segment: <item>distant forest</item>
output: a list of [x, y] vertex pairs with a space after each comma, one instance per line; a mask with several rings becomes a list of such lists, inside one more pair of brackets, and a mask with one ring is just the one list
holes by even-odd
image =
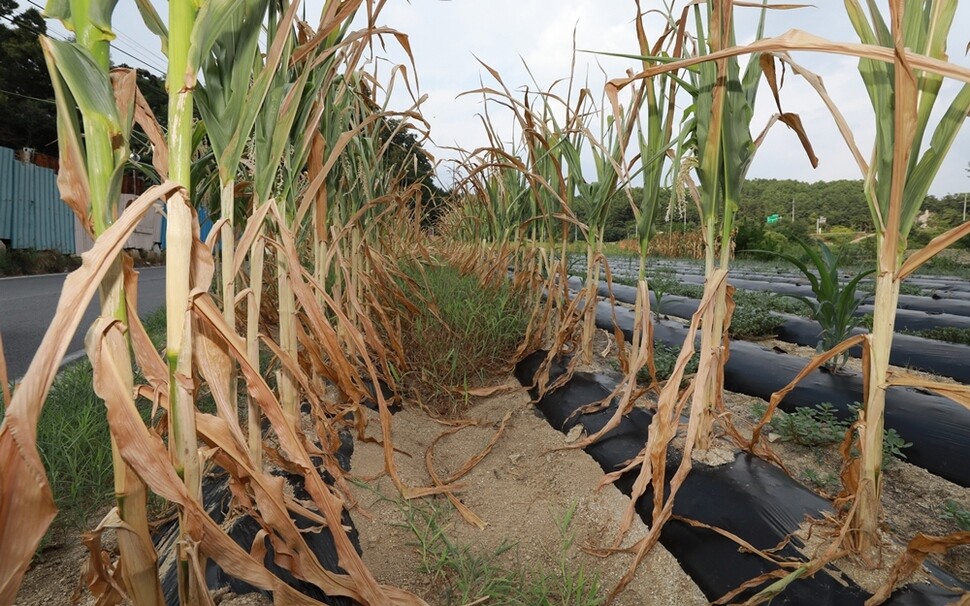
[[[816, 218], [825, 217], [822, 232], [872, 231], [873, 223], [863, 193], [862, 180], [821, 181], [810, 183], [787, 179], [750, 179], [745, 182], [737, 222], [740, 230], [747, 226], [763, 226], [787, 236], [801, 236], [816, 232]], [[962, 222], [964, 193], [940, 197], [928, 196], [922, 208], [930, 212], [925, 229], [915, 228], [924, 238], [941, 232]], [[635, 236], [635, 222], [633, 212], [625, 198], [621, 196], [617, 198], [611, 208], [605, 235], [606, 241], [617, 241]], [[696, 227], [698, 220], [697, 211], [689, 201], [683, 217], [675, 207], [669, 215], [659, 212], [656, 228], [661, 231]], [[767, 216], [781, 215], [777, 223], [766, 225]], [[634, 201], [639, 199], [639, 188], [633, 188]], [[668, 200], [670, 195], [664, 193], [661, 199]], [[792, 217], [793, 200], [795, 213], [794, 223]], [[583, 210], [579, 208], [579, 216], [583, 216]]]

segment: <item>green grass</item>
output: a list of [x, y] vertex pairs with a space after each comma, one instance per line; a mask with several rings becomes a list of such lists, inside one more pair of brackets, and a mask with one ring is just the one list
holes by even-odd
[[55, 380], [38, 425], [38, 446], [47, 471], [56, 503], [60, 511], [58, 522], [74, 527], [83, 527], [94, 513], [110, 500], [113, 492], [113, 482], [110, 437], [104, 404], [94, 393], [92, 383], [92, 369], [89, 361], [84, 359], [66, 367]]
[[925, 338], [951, 343], [966, 345], [970, 345], [970, 329], [950, 327], [934, 327], [936, 328], [918, 331], [903, 331], [909, 334]]
[[[52, 386], [38, 424], [38, 447], [48, 475], [56, 505], [59, 511], [54, 527], [78, 529], [85, 527], [92, 516], [109, 503], [113, 495], [113, 474], [109, 430], [104, 403], [94, 394], [90, 361], [84, 358], [67, 366], [59, 373]], [[147, 318], [145, 324], [155, 344], [164, 339], [165, 313], [162, 308]], [[144, 417], [150, 414], [150, 405], [140, 406]], [[0, 420], [3, 416], [4, 408], [0, 403]]]
[[513, 355], [521, 341], [528, 323], [528, 314], [522, 303], [522, 297], [512, 289], [510, 282], [491, 288], [482, 286], [474, 276], [466, 275], [449, 266], [430, 265], [419, 271], [412, 267], [409, 273], [420, 289], [409, 298], [421, 311], [416, 314], [400, 306], [397, 317], [402, 327], [402, 339], [410, 364], [403, 377], [405, 386], [428, 406], [442, 414], [455, 414], [466, 404], [453, 396], [447, 388], [468, 388], [480, 386], [495, 378], [497, 374], [510, 370]]
[[571, 563], [569, 557], [575, 548], [571, 526], [577, 504], [575, 500], [560, 516], [551, 515], [551, 522], [557, 525], [561, 537], [555, 570], [527, 568], [515, 559], [515, 542], [503, 542], [499, 547], [488, 550], [454, 541], [445, 531], [453, 511], [445, 500], [429, 499], [394, 500], [404, 514], [403, 527], [412, 534], [411, 545], [421, 558], [418, 572], [431, 577], [438, 594], [433, 602], [451, 606], [459, 606], [472, 603], [498, 604], [513, 606], [599, 606], [605, 602], [601, 583], [597, 575]]

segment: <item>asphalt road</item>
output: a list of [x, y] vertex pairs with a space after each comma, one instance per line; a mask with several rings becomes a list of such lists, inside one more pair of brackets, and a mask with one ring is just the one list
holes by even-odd
[[[10, 378], [15, 379], [24, 375], [52, 320], [66, 274], [0, 278], [0, 330]], [[164, 303], [165, 267], [139, 268], [138, 308], [142, 317], [160, 308]], [[66, 358], [76, 357], [82, 353], [84, 336], [97, 315], [99, 305], [96, 294], [68, 348]]]

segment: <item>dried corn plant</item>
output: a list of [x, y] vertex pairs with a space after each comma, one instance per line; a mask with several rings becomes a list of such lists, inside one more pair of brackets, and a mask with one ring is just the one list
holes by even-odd
[[[894, 320], [900, 282], [937, 253], [970, 232], [970, 224], [959, 225], [907, 257], [907, 238], [926, 194], [970, 107], [970, 86], [964, 84], [936, 123], [930, 119], [944, 77], [970, 83], [970, 71], [946, 61], [946, 42], [957, 3], [925, 1], [916, 8], [908, 8], [902, 1], [889, 3], [889, 20], [871, 5], [867, 14], [858, 2], [846, 1], [848, 13], [862, 43], [837, 43], [798, 30], [712, 55], [709, 60], [756, 53], [787, 63], [814, 86], [831, 112], [865, 179], [867, 199], [876, 225], [878, 243], [877, 304], [880, 316], [867, 340], [871, 351], [867, 375], [867, 393], [860, 435], [862, 456], [858, 484], [845, 487], [855, 492], [857, 502], [852, 531], [848, 536], [852, 546], [865, 551], [876, 543], [881, 486], [882, 432], [886, 389], [894, 384], [915, 385], [913, 380], [888, 376], [888, 354], [892, 341]], [[866, 161], [844, 119], [825, 92], [820, 79], [791, 61], [788, 52], [807, 51], [839, 54], [860, 58], [860, 70], [873, 104], [874, 116], [879, 126], [871, 162]], [[704, 59], [694, 59], [637, 75], [639, 79], [675, 66], [681, 68], [698, 63]], [[964, 396], [954, 393], [949, 396], [965, 402]]]
[[[694, 318], [673, 376], [660, 393], [658, 409], [644, 452], [623, 472], [640, 467], [634, 499], [653, 484], [655, 498], [652, 534], [638, 545], [640, 559], [670, 515], [673, 496], [664, 497], [666, 449], [680, 430], [680, 415], [690, 401], [685, 462], [670, 482], [672, 496], [690, 468], [690, 451], [711, 445], [715, 413], [723, 391], [723, 366], [728, 356], [726, 334], [733, 306], [727, 277], [733, 250], [731, 238], [745, 175], [768, 128], [779, 121], [792, 129], [813, 165], [817, 160], [798, 116], [782, 110], [776, 69], [779, 62], [813, 86], [832, 113], [865, 178], [866, 194], [877, 228], [880, 251], [876, 298], [880, 316], [873, 334], [841, 344], [829, 356], [863, 341], [868, 368], [866, 402], [856, 436], [861, 457], [846, 469], [847, 524], [838, 535], [847, 547], [864, 552], [877, 543], [885, 390], [894, 384], [927, 387], [966, 405], [969, 391], [886, 373], [900, 281], [934, 255], [970, 231], [970, 225], [957, 226], [907, 258], [906, 238], [928, 189], [970, 106], [968, 86], [963, 87], [937, 122], [929, 121], [944, 76], [970, 82], [967, 70], [946, 62], [945, 44], [957, 3], [925, 1], [909, 7], [900, 1], [890, 2], [888, 20], [870, 3], [868, 13], [854, 0], [846, 0], [849, 16], [863, 43], [836, 43], [796, 30], [775, 38], [761, 39], [766, 11], [801, 8], [791, 4], [737, 3], [739, 8], [762, 11], [755, 43], [735, 47], [733, 1], [686, 2], [678, 19], [672, 2], [665, 4], [667, 27], [653, 46], [647, 44], [642, 24], [637, 31], [643, 72], [611, 81], [607, 87], [616, 121], [640, 105], [622, 106], [617, 92], [631, 85], [646, 93], [646, 126], [641, 128], [640, 169], [653, 185], [666, 157], [682, 191], [691, 194], [701, 213], [703, 246], [707, 278], [703, 302]], [[563, 181], [560, 199], [575, 212], [576, 197], [591, 193], [582, 189], [582, 161], [577, 161], [577, 132], [587, 134], [567, 119], [562, 127], [542, 128], [547, 122], [530, 121], [521, 138], [541, 140], [545, 147], [522, 145], [524, 161], [508, 151], [488, 160], [468, 153], [465, 170], [476, 177], [455, 201], [450, 227], [466, 239], [494, 243], [497, 231], [509, 229], [509, 215], [497, 212], [527, 195], [521, 191]], [[859, 152], [844, 119], [827, 95], [820, 78], [791, 60], [790, 51], [815, 51], [860, 57], [860, 69], [870, 93], [879, 127], [871, 163]], [[777, 111], [757, 137], [749, 131], [755, 97], [762, 77], [770, 87]], [[527, 102], [511, 95], [494, 70], [489, 70], [501, 87], [476, 91], [493, 97], [517, 116], [543, 116]], [[661, 104], [682, 95], [689, 97], [691, 111], [684, 121], [673, 125]], [[814, 561], [781, 579], [756, 597], [755, 602], [769, 599], [799, 575], [818, 571], [821, 561]], [[579, 443], [588, 445], [615, 424], [636, 393], [628, 382], [610, 396], [619, 398], [619, 411], [603, 431]], [[698, 331], [700, 335], [700, 369], [684, 390], [678, 389]], [[644, 255], [649, 249], [651, 200], [643, 200], [638, 245]], [[570, 352], [571, 335], [547, 340], [552, 356]], [[535, 148], [563, 161], [540, 168], [530, 154]], [[547, 286], [549, 296], [569, 301], [568, 292]], [[635, 349], [629, 368], [646, 362], [646, 356]], [[592, 257], [587, 254], [587, 290], [593, 282]], [[582, 227], [587, 238], [595, 238], [595, 220]], [[824, 356], [811, 362], [799, 379], [824, 362]], [[589, 143], [597, 150], [610, 150], [608, 140]], [[737, 57], [751, 55], [743, 73]], [[671, 78], [678, 86], [664, 87], [661, 78]], [[791, 387], [772, 398], [772, 409]], [[839, 545], [828, 552], [831, 558], [843, 552]], [[563, 230], [557, 234], [561, 243], [569, 237]], [[576, 325], [560, 324], [567, 333]], [[638, 5], [638, 22], [646, 14]], [[547, 94], [543, 99], [563, 102]], [[563, 148], [561, 157], [550, 151]]]
[[[63, 3], [51, 3], [46, 11], [78, 34], [74, 43], [43, 39], [42, 43], [57, 98], [60, 156], [71, 159], [59, 173], [58, 181], [67, 202], [93, 238], [101, 236], [118, 218], [118, 201], [121, 188], [121, 176], [128, 159], [133, 122], [137, 120], [155, 139], [160, 131], [145, 100], [137, 89], [133, 70], [110, 71], [108, 40], [112, 32], [75, 13], [79, 8]], [[124, 564], [119, 580], [133, 598], [143, 604], [161, 604], [161, 591], [155, 571], [156, 561], [154, 551], [146, 548], [150, 541], [145, 484], [121, 457], [117, 440], [112, 436], [112, 447], [117, 516], [131, 531], [119, 534], [119, 550]], [[102, 320], [127, 324], [126, 292], [124, 280], [126, 257], [120, 254], [113, 261], [99, 289]], [[116, 368], [131, 368], [131, 355], [128, 346], [111, 349], [107, 362]], [[121, 376], [127, 391], [133, 390], [130, 374]], [[164, 155], [157, 159], [164, 167]]]
[[[944, 76], [970, 83], [970, 71], [946, 62], [945, 44], [957, 3], [927, 1], [914, 8], [899, 2], [889, 2], [889, 21], [871, 4], [867, 15], [859, 4], [850, 0], [845, 5], [862, 44], [836, 43], [795, 30], [781, 36], [738, 47], [712, 43], [712, 53], [652, 68], [627, 79], [614, 81], [613, 85], [622, 86], [675, 69], [723, 69], [724, 61], [745, 54], [756, 56], [778, 101], [773, 62], [781, 60], [815, 87], [832, 113], [865, 178], [866, 194], [877, 228], [879, 247], [877, 298], [879, 318], [871, 335], [856, 337], [813, 359], [793, 383], [772, 397], [772, 410], [797, 382], [827, 359], [863, 341], [866, 363], [866, 404], [856, 425], [860, 459], [846, 461], [844, 497], [853, 500], [839, 538], [849, 548], [867, 555], [879, 542], [878, 534], [885, 390], [894, 384], [927, 387], [967, 405], [967, 389], [953, 389], [906, 377], [894, 377], [888, 374], [888, 353], [891, 346], [899, 283], [927, 260], [970, 231], [970, 224], [961, 225], [936, 238], [925, 248], [905, 257], [907, 236], [939, 166], [970, 109], [970, 84], [962, 86], [939, 121], [932, 125], [930, 118]], [[795, 64], [787, 53], [802, 50], [840, 54], [860, 57], [860, 70], [868, 89], [879, 126], [871, 163], [864, 161], [843, 118], [826, 94], [820, 78]], [[822, 560], [791, 573], [752, 599], [751, 604], [770, 599], [799, 576], [820, 567]], [[710, 14], [713, 23], [730, 22], [729, 3], [723, 3]], [[797, 130], [803, 146], [812, 154], [805, 135], [794, 126], [798, 118], [783, 112], [775, 117]], [[731, 180], [743, 175], [743, 167], [723, 172]], [[827, 551], [829, 559], [841, 553], [838, 546]], [[967, 540], [955, 537], [946, 544], [951, 546]], [[703, 201], [704, 178], [702, 172], [701, 185]], [[931, 131], [928, 146], [923, 141]], [[696, 419], [692, 412], [690, 428]]]
[[[298, 4], [288, 4], [282, 13], [262, 2], [248, 3], [240, 13], [234, 3], [202, 3], [172, 1], [167, 25], [147, 3], [141, 6], [150, 27], [163, 38], [169, 59], [170, 125], [167, 137], [155, 123], [130, 71], [108, 72], [107, 53], [113, 4], [52, 2], [47, 11], [77, 29], [78, 43], [43, 42], [57, 93], [63, 166], [59, 182], [66, 201], [97, 237], [81, 268], [68, 278], [51, 329], [24, 380], [10, 397], [0, 433], [2, 488], [0, 499], [5, 540], [0, 548], [0, 603], [11, 604], [26, 568], [55, 511], [36, 445], [36, 426], [48, 389], [87, 303], [101, 284], [103, 314], [85, 340], [95, 370], [95, 390], [105, 400], [114, 448], [118, 504], [88, 541], [92, 556], [85, 580], [102, 603], [163, 603], [144, 507], [146, 488], [178, 506], [179, 535], [166, 560], [176, 566], [181, 604], [211, 603], [203, 573], [208, 558], [228, 573], [291, 604], [317, 604], [265, 569], [259, 552], [237, 545], [201, 506], [202, 471], [212, 464], [230, 473], [234, 500], [266, 530], [258, 538], [273, 545], [278, 565], [327, 594], [370, 604], [424, 604], [412, 594], [379, 585], [361, 561], [340, 521], [346, 501], [341, 473], [333, 457], [346, 413], [355, 412], [386, 371], [389, 356], [357, 290], [336, 301], [314, 278], [313, 255], [305, 266], [298, 243], [314, 239], [309, 216], [318, 191], [361, 128], [344, 120], [338, 143], [323, 155], [310, 154], [327, 104], [320, 91], [353, 72], [370, 35], [396, 32], [378, 27], [351, 33], [348, 26], [361, 2], [326, 2], [317, 28], [295, 21]], [[135, 276], [120, 250], [138, 221], [158, 197], [168, 200], [167, 359], [152, 347], [135, 311]], [[224, 221], [207, 244], [200, 241], [190, 177], [201, 131], [215, 154]], [[155, 168], [163, 180], [118, 215], [115, 203], [134, 121], [153, 143]], [[314, 406], [319, 445], [296, 429], [291, 390], [273, 393], [257, 366], [261, 340], [300, 394]], [[342, 573], [325, 570], [293, 521], [292, 511], [313, 518], [333, 536]], [[293, 298], [273, 327], [259, 321], [265, 250], [275, 257], [279, 291]], [[380, 231], [352, 213], [330, 236], [347, 256], [330, 262], [332, 271], [347, 275], [348, 259], [370, 247], [347, 236], [347, 225], [361, 224], [360, 236], [377, 242]], [[311, 496], [313, 511], [293, 501], [263, 463], [265, 454], [272, 465], [300, 475]], [[379, 207], [385, 199], [401, 203], [415, 193], [392, 181], [380, 183], [362, 206]], [[154, 429], [141, 420], [135, 393], [158, 406], [167, 422]], [[112, 561], [101, 552], [99, 535], [107, 527], [119, 533], [120, 560]], [[251, 410], [246, 431], [239, 423], [236, 371], [238, 367]], [[221, 306], [209, 292], [216, 266], [212, 256], [221, 233]], [[234, 316], [238, 300], [248, 302], [249, 339], [239, 336]], [[204, 383], [216, 402], [215, 414], [198, 412], [193, 401]], [[207, 75], [200, 101], [204, 132], [191, 118], [200, 69]], [[394, 478], [388, 405], [379, 394], [391, 474]], [[322, 400], [326, 380], [336, 385], [347, 400], [338, 406]], [[263, 26], [275, 33], [265, 54], [259, 54], [257, 34]], [[336, 486], [326, 484], [311, 455], [322, 456]], [[377, 122], [375, 107], [361, 103], [359, 123]], [[134, 386], [131, 350], [148, 384]], [[248, 184], [253, 196], [237, 200], [238, 179]], [[272, 338], [285, 324], [289, 341], [282, 347]], [[303, 177], [312, 155], [315, 186]], [[237, 297], [233, 289], [245, 273], [250, 281]], [[247, 162], [247, 151], [272, 164]], [[269, 421], [269, 433], [261, 435], [259, 418]], [[378, 225], [388, 213], [371, 215]]]

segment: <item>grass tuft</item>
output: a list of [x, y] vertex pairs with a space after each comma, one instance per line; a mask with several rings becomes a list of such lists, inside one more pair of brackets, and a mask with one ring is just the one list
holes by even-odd
[[[113, 496], [113, 473], [109, 429], [104, 402], [94, 394], [92, 368], [88, 359], [84, 358], [64, 367], [54, 381], [39, 420], [37, 442], [41, 457], [46, 469], [59, 514], [54, 527], [79, 530], [87, 525], [91, 517], [108, 504]], [[162, 308], [145, 319], [145, 325], [155, 344], [165, 337], [165, 312]], [[142, 406], [142, 411], [145, 418], [150, 412], [150, 406]], [[4, 407], [0, 402], [0, 421], [3, 417]]]
[[481, 386], [511, 369], [513, 355], [522, 339], [528, 323], [528, 315], [521, 303], [521, 298], [507, 282], [497, 287], [485, 287], [473, 276], [464, 274], [449, 266], [430, 265], [408, 272], [419, 289], [410, 300], [421, 310], [416, 314], [398, 305], [396, 319], [400, 322], [403, 344], [411, 365], [404, 375], [404, 386], [435, 412], [452, 416], [464, 408], [465, 402], [453, 393], [453, 389], [466, 389]]
[[403, 527], [414, 535], [412, 545], [421, 557], [420, 573], [432, 576], [440, 603], [449, 606], [484, 603], [523, 606], [600, 606], [605, 602], [599, 577], [570, 561], [575, 539], [571, 526], [577, 505], [575, 500], [560, 517], [553, 516], [561, 537], [557, 570], [528, 570], [512, 558], [515, 544], [507, 542], [492, 550], [484, 551], [474, 546], [455, 542], [445, 531], [452, 511], [444, 500], [428, 499], [394, 500], [404, 514]]

